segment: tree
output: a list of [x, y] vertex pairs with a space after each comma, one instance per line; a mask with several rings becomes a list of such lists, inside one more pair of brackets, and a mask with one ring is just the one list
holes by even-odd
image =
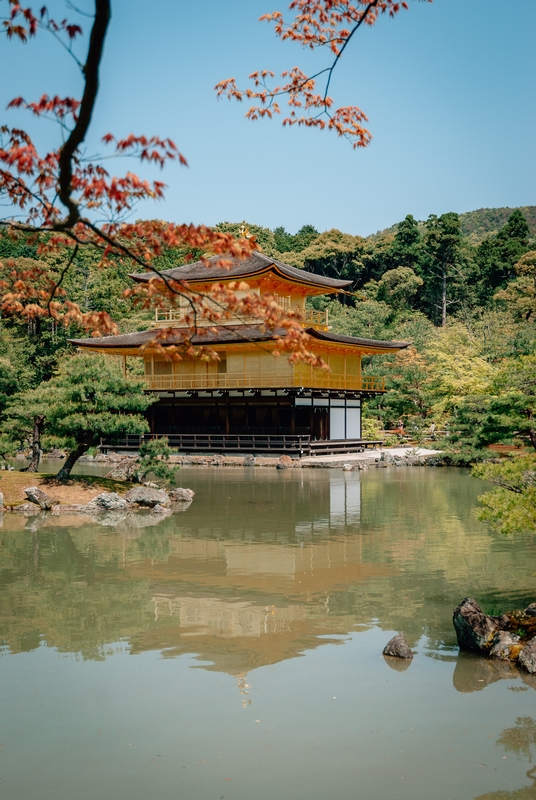
[[480, 273], [479, 290], [479, 295], [481, 303], [489, 303], [497, 290], [505, 287], [508, 281], [515, 276], [515, 265], [529, 248], [529, 240], [530, 232], [526, 218], [520, 210], [516, 209], [511, 215], [507, 222], [495, 237], [489, 237], [482, 242], [477, 250], [476, 258]]
[[43, 389], [30, 389], [16, 395], [6, 407], [2, 424], [2, 434], [14, 444], [23, 449], [30, 448], [30, 461], [27, 468], [28, 472], [36, 472], [40, 463], [42, 446], [41, 442], [44, 431], [47, 414], [47, 397]]
[[[83, 82], [82, 99], [42, 96], [39, 100], [29, 102], [19, 96], [10, 103], [10, 107], [27, 109], [37, 116], [50, 118], [59, 123], [63, 140], [57, 149], [41, 155], [30, 136], [22, 129], [5, 126], [0, 127], [0, 192], [11, 207], [9, 216], [0, 223], [13, 236], [29, 234], [37, 256], [60, 251], [65, 254], [65, 264], [57, 280], [36, 290], [35, 285], [44, 276], [40, 268], [22, 270], [15, 278], [16, 293], [6, 286], [1, 308], [3, 312], [19, 314], [25, 320], [39, 320], [47, 316], [59, 324], [77, 324], [91, 331], [114, 334], [118, 330], [106, 309], [86, 310], [67, 296], [62, 286], [83, 248], [95, 249], [103, 266], [120, 263], [152, 271], [155, 277], [147, 284], [128, 290], [125, 294], [144, 308], [178, 305], [185, 297], [192, 311], [182, 346], [187, 352], [199, 317], [216, 324], [240, 312], [241, 306], [233, 292], [221, 293], [216, 298], [193, 292], [186, 283], [167, 279], [157, 265], [166, 248], [213, 254], [222, 258], [246, 256], [256, 248], [255, 237], [236, 238], [232, 234], [204, 226], [178, 225], [155, 220], [127, 224], [125, 217], [139, 200], [162, 198], [165, 185], [160, 181], [145, 181], [130, 171], [121, 177], [112, 176], [104, 166], [102, 156], [88, 162], [82, 153], [98, 95], [101, 64], [106, 36], [111, 16], [111, 0], [94, 0], [95, 8], [85, 61], [77, 57], [75, 49], [82, 32], [80, 25], [52, 19], [45, 6], [37, 15], [16, 0], [6, 0], [9, 11], [3, 26], [7, 36], [25, 42], [42, 30], [50, 32], [63, 43], [79, 69]], [[269, 326], [283, 328], [287, 331], [278, 341], [278, 349], [317, 366], [321, 361], [307, 350], [308, 337], [297, 315], [290, 315], [276, 305], [272, 297], [251, 294], [246, 304], [248, 313], [266, 319]], [[112, 148], [112, 155], [136, 157], [142, 162], [164, 166], [170, 161], [188, 164], [171, 139], [132, 135], [120, 140], [108, 133], [102, 139], [104, 147]], [[166, 331], [160, 331], [155, 337], [157, 347], [163, 348]], [[101, 225], [94, 222], [96, 213], [105, 220]], [[214, 355], [208, 347], [200, 355]], [[174, 357], [181, 358], [179, 347]]]
[[172, 453], [167, 437], [161, 437], [141, 444], [139, 452], [140, 458], [136, 468], [137, 479], [141, 482], [148, 474], [153, 473], [158, 479], [165, 480], [173, 480], [178, 469], [169, 466], [169, 459]]
[[411, 299], [418, 291], [423, 284], [423, 280], [409, 267], [399, 267], [384, 273], [378, 284], [378, 289], [377, 300], [383, 300], [397, 310], [408, 309], [411, 303]]
[[361, 271], [360, 255], [363, 249], [364, 241], [361, 237], [343, 233], [335, 228], [317, 235], [308, 246], [301, 250], [283, 254], [286, 261], [292, 265], [301, 266], [310, 271], [333, 278], [356, 280]]
[[[40, 438], [43, 433], [60, 437], [68, 443], [69, 451], [66, 461], [57, 474], [58, 480], [66, 480], [77, 460], [90, 448], [99, 444], [101, 437], [122, 437], [128, 434], [140, 434], [148, 431], [148, 424], [142, 415], [155, 398], [145, 393], [143, 382], [124, 375], [117, 361], [107, 356], [83, 353], [63, 359], [55, 376], [35, 389], [19, 395], [7, 411], [7, 417], [13, 424], [6, 424], [5, 431], [22, 440], [25, 435], [32, 443], [32, 451], [40, 452]], [[32, 459], [32, 468], [37, 469], [37, 463]]]
[[484, 507], [479, 514], [480, 519], [490, 522], [496, 529], [505, 534], [536, 530], [536, 454], [524, 456], [516, 456], [498, 464], [484, 464], [476, 466], [473, 470], [473, 476], [494, 483], [497, 488], [482, 495], [479, 499]]
[[536, 451], [536, 355], [528, 355], [507, 361], [499, 372], [493, 386], [508, 408], [507, 413], [511, 421], [512, 426], [516, 428], [519, 434], [527, 438], [532, 446]]
[[515, 265], [515, 271], [518, 276], [515, 280], [510, 282], [506, 287], [495, 294], [495, 299], [511, 310], [516, 318], [529, 322], [536, 318], [536, 249], [525, 253]]
[[[382, 13], [394, 17], [401, 9], [409, 9], [407, 0], [297, 0], [293, 0], [288, 8], [297, 14], [290, 23], [285, 22], [280, 11], [262, 15], [261, 21], [272, 22], [277, 36], [283, 40], [290, 40], [309, 50], [327, 49], [333, 59], [331, 64], [308, 76], [297, 66], [282, 72], [283, 85], [271, 87], [269, 83], [275, 76], [271, 70], [265, 69], [253, 72], [250, 77], [254, 87], [243, 90], [239, 89], [234, 78], [223, 80], [215, 87], [218, 95], [241, 101], [245, 99], [257, 101], [246, 113], [246, 117], [252, 120], [268, 118], [281, 113], [279, 102], [281, 98], [286, 98], [289, 109], [288, 115], [283, 120], [283, 126], [297, 125], [335, 131], [338, 135], [348, 139], [354, 148], [367, 146], [371, 140], [371, 134], [362, 124], [368, 120], [365, 114], [357, 105], [334, 109], [334, 99], [328, 94], [334, 71], [348, 44], [363, 25], [373, 26]], [[320, 77], [324, 81], [323, 88], [316, 85]]]
[[450, 212], [440, 216], [430, 215], [426, 223], [427, 233], [426, 241], [428, 258], [427, 290], [431, 300], [431, 304], [440, 309], [441, 326], [446, 328], [448, 306], [454, 301], [449, 292], [450, 283], [458, 270], [460, 265], [461, 228], [458, 214]]

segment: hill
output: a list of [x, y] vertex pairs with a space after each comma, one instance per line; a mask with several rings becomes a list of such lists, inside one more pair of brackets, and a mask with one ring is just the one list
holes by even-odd
[[[463, 213], [459, 215], [463, 234], [469, 239], [472, 244], [478, 244], [489, 236], [496, 235], [505, 224], [512, 213], [517, 208], [523, 213], [527, 220], [532, 236], [536, 237], [536, 206], [525, 206], [515, 208], [505, 207], [490, 209], [479, 209], [474, 211]], [[386, 234], [395, 234], [398, 228], [398, 223], [373, 235], [366, 238], [376, 239]], [[425, 225], [422, 220], [419, 225]]]
[[[481, 209], [465, 213], [460, 215], [461, 228], [464, 235], [468, 237], [473, 244], [477, 244], [488, 236], [496, 234], [506, 223], [509, 217], [515, 209], [507, 207], [492, 209]], [[526, 217], [532, 236], [536, 236], [536, 206], [517, 207]]]

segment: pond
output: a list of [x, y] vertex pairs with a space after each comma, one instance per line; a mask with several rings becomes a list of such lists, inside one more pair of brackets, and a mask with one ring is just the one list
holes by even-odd
[[[495, 613], [536, 600], [536, 537], [525, 535], [507, 540], [477, 521], [473, 512], [484, 486], [462, 470], [390, 468], [357, 472], [244, 468], [182, 468], [179, 483], [197, 491], [190, 507], [159, 522], [149, 515], [105, 527], [82, 519], [29, 520], [5, 514], [0, 541], [0, 794], [6, 800], [148, 800], [328, 800], [518, 800], [536, 798], [536, 772], [531, 761], [536, 743], [536, 677], [466, 655], [458, 655], [451, 612], [464, 596], [474, 596], [488, 612]], [[385, 660], [380, 652], [397, 631], [403, 631], [416, 654], [412, 662]]]

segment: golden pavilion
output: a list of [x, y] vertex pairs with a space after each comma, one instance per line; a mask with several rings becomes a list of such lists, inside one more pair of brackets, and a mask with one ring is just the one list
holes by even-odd
[[[230, 268], [220, 265], [218, 258], [177, 267], [161, 273], [168, 279], [186, 282], [191, 290], [209, 294], [214, 284], [247, 282], [249, 292], [274, 295], [282, 308], [297, 309], [302, 313], [304, 327], [311, 338], [309, 348], [329, 365], [329, 371], [302, 363], [293, 364], [286, 358], [273, 356], [279, 332], [266, 330], [260, 319], [231, 318], [217, 325], [202, 320], [193, 335], [184, 320], [189, 310], [187, 303], [171, 310], [157, 310], [152, 327], [144, 331], [107, 337], [72, 340], [80, 349], [119, 356], [143, 358], [146, 389], [159, 397], [147, 412], [152, 435], [168, 435], [171, 444], [182, 450], [308, 452], [315, 451], [349, 451], [361, 445], [361, 404], [363, 399], [385, 391], [384, 378], [362, 375], [362, 356], [395, 352], [408, 346], [409, 342], [383, 341], [342, 335], [331, 332], [327, 312], [306, 308], [306, 298], [321, 295], [335, 295], [350, 288], [352, 281], [333, 279], [292, 267], [257, 251], [244, 260], [233, 260]], [[156, 332], [163, 328], [170, 331], [160, 346], [171, 346], [190, 337], [192, 344], [209, 346], [219, 355], [219, 361], [205, 361], [198, 358], [183, 357], [181, 361], [166, 359], [158, 346], [150, 348]], [[140, 283], [149, 282], [154, 272], [131, 274], [132, 279]]]

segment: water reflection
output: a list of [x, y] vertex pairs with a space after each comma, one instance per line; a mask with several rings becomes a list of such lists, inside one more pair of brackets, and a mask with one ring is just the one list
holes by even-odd
[[[102, 526], [79, 519], [36, 518], [29, 521], [6, 514], [0, 540], [0, 638], [12, 653], [29, 650], [42, 643], [92, 659], [104, 659], [110, 643], [127, 639], [132, 653], [157, 650], [169, 657], [195, 652], [210, 668], [242, 676], [255, 667], [288, 659], [335, 636], [372, 626], [404, 631], [413, 648], [425, 633], [425, 651], [436, 658], [451, 658], [455, 649], [450, 610], [468, 593], [493, 606], [529, 603], [534, 580], [527, 556], [533, 547], [532, 537], [517, 540], [515, 547], [493, 535], [470, 514], [481, 486], [458, 471], [394, 470], [348, 473], [337, 470], [299, 471], [182, 469], [179, 479], [198, 493], [187, 511], [159, 521], [148, 515], [131, 516]], [[459, 660], [454, 671], [454, 686], [461, 692], [476, 691], [509, 674], [507, 665]]]
[[488, 686], [498, 681], [505, 680], [516, 680], [521, 679], [528, 688], [536, 689], [536, 676], [525, 672], [510, 662], [496, 659], [490, 659], [474, 654], [460, 652], [456, 664], [453, 675], [453, 685], [458, 692], [469, 693], [483, 690]]
[[[507, 753], [514, 753], [532, 763], [532, 747], [536, 746], [536, 721], [528, 716], [517, 718], [514, 726], [504, 729], [496, 743], [502, 746]], [[532, 767], [526, 773], [527, 778], [532, 781], [531, 785], [512, 791], [500, 791], [478, 796], [474, 800], [536, 800], [536, 767]]]

